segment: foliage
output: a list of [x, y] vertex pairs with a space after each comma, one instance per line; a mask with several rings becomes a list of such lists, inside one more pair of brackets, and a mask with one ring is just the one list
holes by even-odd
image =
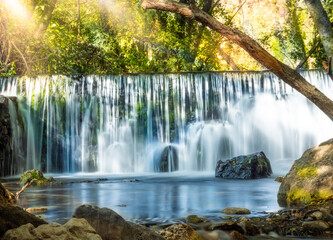
[[0, 76], [3, 77], [8, 77], [16, 75], [15, 67], [15, 62], [12, 62], [9, 66], [9, 67], [5, 64], [0, 62]]
[[[156, 11], [145, 11], [140, 7], [141, 1], [128, 0], [38, 0], [31, 1], [13, 0], [17, 5], [15, 10], [5, 3], [0, 1], [0, 76], [11, 76], [16, 74], [99, 74], [145, 72], [167, 72], [224, 70], [232, 69], [219, 53], [219, 47], [230, 56], [242, 70], [262, 68], [248, 54], [214, 32], [200, 25], [195, 21], [169, 13]], [[216, 18], [228, 25], [245, 32], [260, 42], [278, 59], [295, 67], [316, 43], [316, 31], [304, 5], [301, 0], [277, 0], [259, 1], [249, 0], [244, 3], [236, 1], [228, 1], [222, 4], [216, 4], [213, 0], [213, 7], [208, 11]], [[308, 62], [308, 67], [319, 67], [324, 56], [321, 45]], [[333, 19], [333, 8], [332, 0], [322, 0], [331, 19]], [[197, 7], [203, 8], [207, 0], [196, 0]], [[188, 4], [190, 0], [179, 0]]]

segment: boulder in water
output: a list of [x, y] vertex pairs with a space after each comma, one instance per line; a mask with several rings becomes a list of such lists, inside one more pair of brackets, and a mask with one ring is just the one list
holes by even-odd
[[272, 171], [269, 159], [265, 155], [263, 152], [259, 152], [250, 155], [240, 156], [225, 161], [219, 160], [216, 167], [215, 172], [215, 176], [218, 177], [230, 179], [254, 179], [267, 177], [271, 175]]
[[323, 202], [333, 198], [333, 138], [327, 141], [305, 151], [301, 158], [295, 161], [290, 170], [281, 183], [278, 194], [278, 201], [281, 206], [290, 206], [305, 205], [310, 203]]
[[31, 170], [26, 171], [21, 175], [20, 179], [20, 182], [24, 184], [31, 182], [32, 182], [39, 185], [50, 183], [55, 181], [53, 177], [47, 178], [45, 178], [43, 174], [40, 170], [33, 169]]
[[177, 148], [171, 145], [170, 145], [162, 147], [156, 150], [154, 154], [154, 164], [155, 172], [169, 172], [176, 171], [179, 169], [178, 156], [178, 152]]
[[87, 205], [82, 205], [75, 210], [74, 217], [77, 218], [85, 218], [89, 223], [104, 240], [129, 240], [134, 239], [143, 240], [163, 240], [163, 238], [158, 234], [149, 229], [137, 224], [131, 223], [126, 221], [122, 217], [112, 210], [107, 208], [100, 208], [95, 206]]

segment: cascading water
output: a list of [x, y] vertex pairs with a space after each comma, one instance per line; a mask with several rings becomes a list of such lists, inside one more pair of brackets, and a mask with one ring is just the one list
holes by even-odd
[[[305, 98], [269, 72], [212, 72], [208, 73], [163, 74], [143, 75], [87, 76], [79, 79], [62, 76], [49, 76], [10, 78], [0, 78], [0, 95], [18, 97], [18, 110], [10, 112], [16, 120], [15, 135], [14, 151], [22, 153], [15, 167], [23, 169], [38, 168], [48, 172], [87, 172], [94, 171], [115, 173], [124, 172], [180, 171], [213, 171], [218, 160], [263, 150], [272, 162], [273, 171], [285, 173], [293, 160], [298, 158], [308, 148], [332, 137], [333, 127], [331, 120]], [[333, 99], [333, 83], [321, 70], [301, 72], [304, 77], [328, 96]]]

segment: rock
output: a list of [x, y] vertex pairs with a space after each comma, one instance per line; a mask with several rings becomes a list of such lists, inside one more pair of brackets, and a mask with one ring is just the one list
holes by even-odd
[[43, 220], [37, 217], [36, 216], [25, 211], [20, 207], [12, 205], [0, 205], [0, 238], [7, 230], [19, 227], [26, 224], [30, 223], [34, 226], [37, 227], [40, 225], [45, 224], [47, 223]]
[[260, 233], [259, 229], [255, 226], [249, 221], [247, 220], [243, 220], [245, 221], [241, 221], [239, 224], [243, 229], [244, 230], [246, 235], [252, 236], [256, 236], [256, 235], [260, 234]]
[[186, 222], [189, 223], [197, 224], [203, 222], [204, 220], [200, 218], [196, 215], [190, 215], [186, 218]]
[[166, 240], [202, 240], [201, 236], [189, 225], [187, 224], [174, 224], [159, 233], [163, 236]]
[[222, 210], [222, 213], [229, 215], [236, 215], [251, 214], [251, 211], [249, 209], [236, 207], [229, 207], [231, 208], [226, 208]]
[[236, 231], [240, 233], [244, 234], [245, 232], [241, 226], [235, 222], [228, 222], [226, 223], [221, 223], [212, 225], [212, 230], [219, 230], [231, 232], [232, 231]]
[[89, 205], [82, 205], [75, 210], [74, 217], [77, 218], [85, 218], [89, 223], [104, 240], [130, 240], [134, 239], [139, 240], [162, 240], [163, 238], [158, 234], [147, 228], [137, 224], [132, 223], [125, 221], [122, 217], [112, 210], [107, 208], [101, 208]]
[[331, 227], [330, 226], [327, 222], [320, 220], [316, 220], [318, 221], [305, 222], [302, 224], [303, 230], [312, 235], [316, 235], [321, 234], [321, 233]]
[[319, 211], [316, 211], [312, 213], [311, 212], [310, 217], [316, 220], [321, 220], [323, 217], [323, 213]]
[[50, 183], [55, 181], [53, 177], [48, 178], [48, 179], [44, 177], [43, 173], [41, 171], [34, 169], [26, 171], [21, 175], [20, 180], [20, 182], [24, 184], [28, 183], [29, 182], [34, 181], [33, 184], [41, 185]]
[[96, 232], [89, 224], [85, 219], [70, 219], [66, 224], [62, 225], [58, 224], [59, 223], [43, 224], [36, 228], [31, 224], [23, 225], [16, 229], [8, 230], [5, 234], [2, 239], [5, 240], [18, 240], [16, 239], [25, 240], [47, 239], [52, 240], [68, 240], [66, 239], [75, 240], [100, 240], [102, 239]]
[[239, 156], [225, 161], [219, 160], [216, 167], [215, 172], [215, 176], [218, 177], [232, 179], [251, 179], [262, 178], [270, 176], [272, 172], [271, 166], [269, 161], [263, 152], [258, 152], [260, 153], [256, 153], [249, 155], [243, 156]]
[[199, 230], [197, 232], [203, 240], [232, 240], [232, 239], [229, 235], [229, 234], [225, 232], [220, 230], [210, 231], [211, 232], [207, 231]]
[[15, 203], [15, 195], [12, 193], [7, 189], [0, 183], [0, 205], [4, 205], [11, 204]]
[[278, 239], [281, 239], [281, 235], [280, 237], [276, 232], [271, 231], [273, 232], [269, 232], [268, 235], [270, 237]]
[[40, 207], [36, 208], [28, 208], [24, 210], [30, 213], [40, 213], [48, 211], [47, 210], [47, 208], [43, 207]]
[[333, 138], [319, 145], [307, 150], [302, 156], [302, 157], [294, 162], [290, 170], [286, 176], [280, 186], [278, 194], [278, 201], [281, 206], [292, 206], [305, 205], [314, 202], [323, 202], [333, 197]]
[[237, 231], [232, 231], [230, 234], [230, 238], [233, 240], [246, 240], [247, 238], [242, 235], [242, 234]]
[[154, 166], [155, 172], [169, 172], [176, 171], [179, 169], [178, 156], [178, 149], [172, 145], [168, 145], [168, 146], [163, 147], [156, 150], [154, 154]]
[[280, 176], [279, 176], [274, 180], [281, 183], [282, 182], [284, 178]]

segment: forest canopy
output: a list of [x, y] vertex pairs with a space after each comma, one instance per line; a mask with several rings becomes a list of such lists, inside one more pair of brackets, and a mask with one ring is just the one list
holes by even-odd
[[[0, 76], [8, 76], [19, 74], [96, 74], [147, 72], [209, 71], [232, 70], [260, 70], [264, 68], [250, 57], [246, 52], [218, 34], [195, 21], [172, 13], [148, 10], [144, 11], [141, 7], [141, 1], [133, 0], [0, 0]], [[314, 68], [322, 67], [322, 63], [327, 57], [315, 26], [303, 0], [269, 0], [265, 1], [251, 0], [232, 0], [210, 1], [197, 0], [197, 6], [204, 9], [207, 2], [212, 2], [207, 12], [226, 25], [244, 32], [256, 40], [277, 59], [292, 67]], [[333, 21], [333, 0], [321, 0], [332, 23]], [[183, 3], [189, 3], [191, 0], [179, 0]]]

